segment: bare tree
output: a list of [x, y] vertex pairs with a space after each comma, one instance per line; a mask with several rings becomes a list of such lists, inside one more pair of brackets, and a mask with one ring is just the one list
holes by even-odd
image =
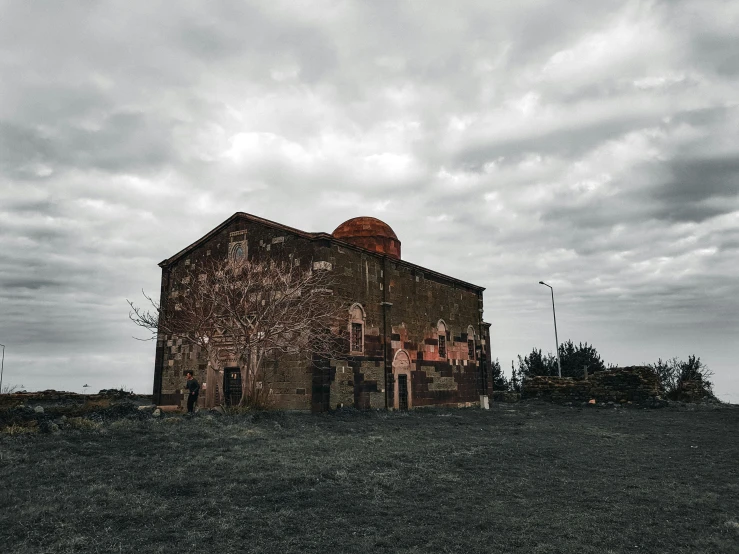
[[[332, 276], [329, 270], [318, 268], [321, 264], [302, 267], [290, 260], [249, 261], [243, 258], [239, 260], [216, 261], [211, 259], [202, 265], [189, 266], [175, 277], [175, 283], [163, 307], [144, 294], [153, 308], [146, 311], [129, 302], [131, 308], [130, 317], [134, 323], [152, 332], [152, 337], [161, 340], [167, 335], [180, 339], [194, 347], [207, 358], [209, 384], [226, 367], [237, 364], [241, 370], [242, 394], [240, 404], [261, 407], [270, 405], [269, 373], [265, 361], [289, 356], [307, 361], [320, 357], [336, 357], [345, 349], [342, 344], [345, 340], [342, 332], [346, 326], [347, 309], [334, 292]], [[214, 401], [212, 385], [206, 392], [206, 401]]]
[[679, 399], [684, 383], [691, 381], [698, 383], [708, 397], [714, 397], [711, 378], [714, 374], [696, 355], [690, 355], [687, 361], [674, 357], [665, 361], [660, 358], [656, 363], [648, 365], [656, 374], [660, 382], [660, 387], [662, 391], [668, 398]]

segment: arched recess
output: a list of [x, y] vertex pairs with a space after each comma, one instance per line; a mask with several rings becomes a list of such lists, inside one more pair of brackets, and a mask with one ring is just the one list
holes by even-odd
[[394, 393], [393, 406], [395, 410], [406, 409], [411, 409], [413, 405], [411, 378], [411, 362], [408, 353], [404, 350], [399, 350], [395, 355], [392, 366], [394, 387]]
[[366, 314], [360, 303], [353, 303], [349, 310], [349, 322], [348, 326], [349, 336], [349, 346], [350, 354], [357, 355], [364, 355], [364, 341]]
[[476, 350], [477, 342], [474, 329], [472, 325], [469, 325], [467, 329], [467, 336], [468, 356], [469, 360], [474, 361], [476, 358]]
[[437, 323], [438, 347], [438, 358], [447, 358], [447, 326], [445, 322], [440, 318]]

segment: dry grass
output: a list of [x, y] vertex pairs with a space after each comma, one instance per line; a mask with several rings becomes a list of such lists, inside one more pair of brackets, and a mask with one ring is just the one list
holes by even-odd
[[[0, 433], [2, 433], [11, 436], [33, 434], [38, 432], [38, 427], [35, 425], [22, 424], [18, 423], [13, 423], [13, 424], [6, 426], [0, 428]], [[31, 423], [35, 423], [35, 421]]]
[[9, 552], [345, 552], [514, 552], [518, 553], [739, 552], [739, 487], [739, 410], [579, 410], [534, 403], [495, 405], [492, 410], [420, 411], [412, 413], [277, 414], [224, 417], [174, 417], [144, 421], [125, 420], [93, 429], [75, 429], [52, 435], [0, 437], [0, 508], [0, 544]]

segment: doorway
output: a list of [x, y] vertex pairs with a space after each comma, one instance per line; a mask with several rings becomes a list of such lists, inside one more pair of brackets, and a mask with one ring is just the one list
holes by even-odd
[[400, 350], [395, 355], [392, 366], [394, 390], [392, 391], [393, 403], [393, 408], [397, 410], [407, 410], [412, 409], [413, 405], [411, 362], [408, 353], [404, 350]]
[[225, 404], [229, 406], [235, 406], [240, 403], [242, 395], [242, 379], [240, 367], [230, 367], [224, 369], [224, 394]]
[[401, 373], [398, 377], [398, 410], [408, 410], [408, 388], [407, 375]]

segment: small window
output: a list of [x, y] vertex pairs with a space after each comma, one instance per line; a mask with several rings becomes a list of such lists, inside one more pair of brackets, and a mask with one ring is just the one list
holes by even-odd
[[473, 326], [469, 325], [467, 329], [467, 335], [468, 357], [469, 360], [476, 360], [476, 347], [475, 332]]
[[447, 356], [446, 349], [447, 327], [443, 320], [439, 320], [437, 324], [438, 344], [438, 355], [440, 358], [444, 358]]
[[362, 323], [354, 323], [354, 321], [351, 325], [351, 351], [356, 352], [362, 352], [363, 331], [363, 327]]
[[439, 335], [438, 340], [438, 354], [440, 358], [442, 358], [446, 357], [446, 336], [444, 335]]
[[245, 240], [237, 242], [232, 242], [229, 246], [229, 251], [228, 253], [230, 262], [244, 262], [247, 254], [247, 244]]
[[352, 305], [349, 311], [350, 318], [349, 325], [349, 343], [350, 353], [355, 354], [364, 354], [364, 328], [366, 316], [364, 311], [360, 304], [356, 303]]

